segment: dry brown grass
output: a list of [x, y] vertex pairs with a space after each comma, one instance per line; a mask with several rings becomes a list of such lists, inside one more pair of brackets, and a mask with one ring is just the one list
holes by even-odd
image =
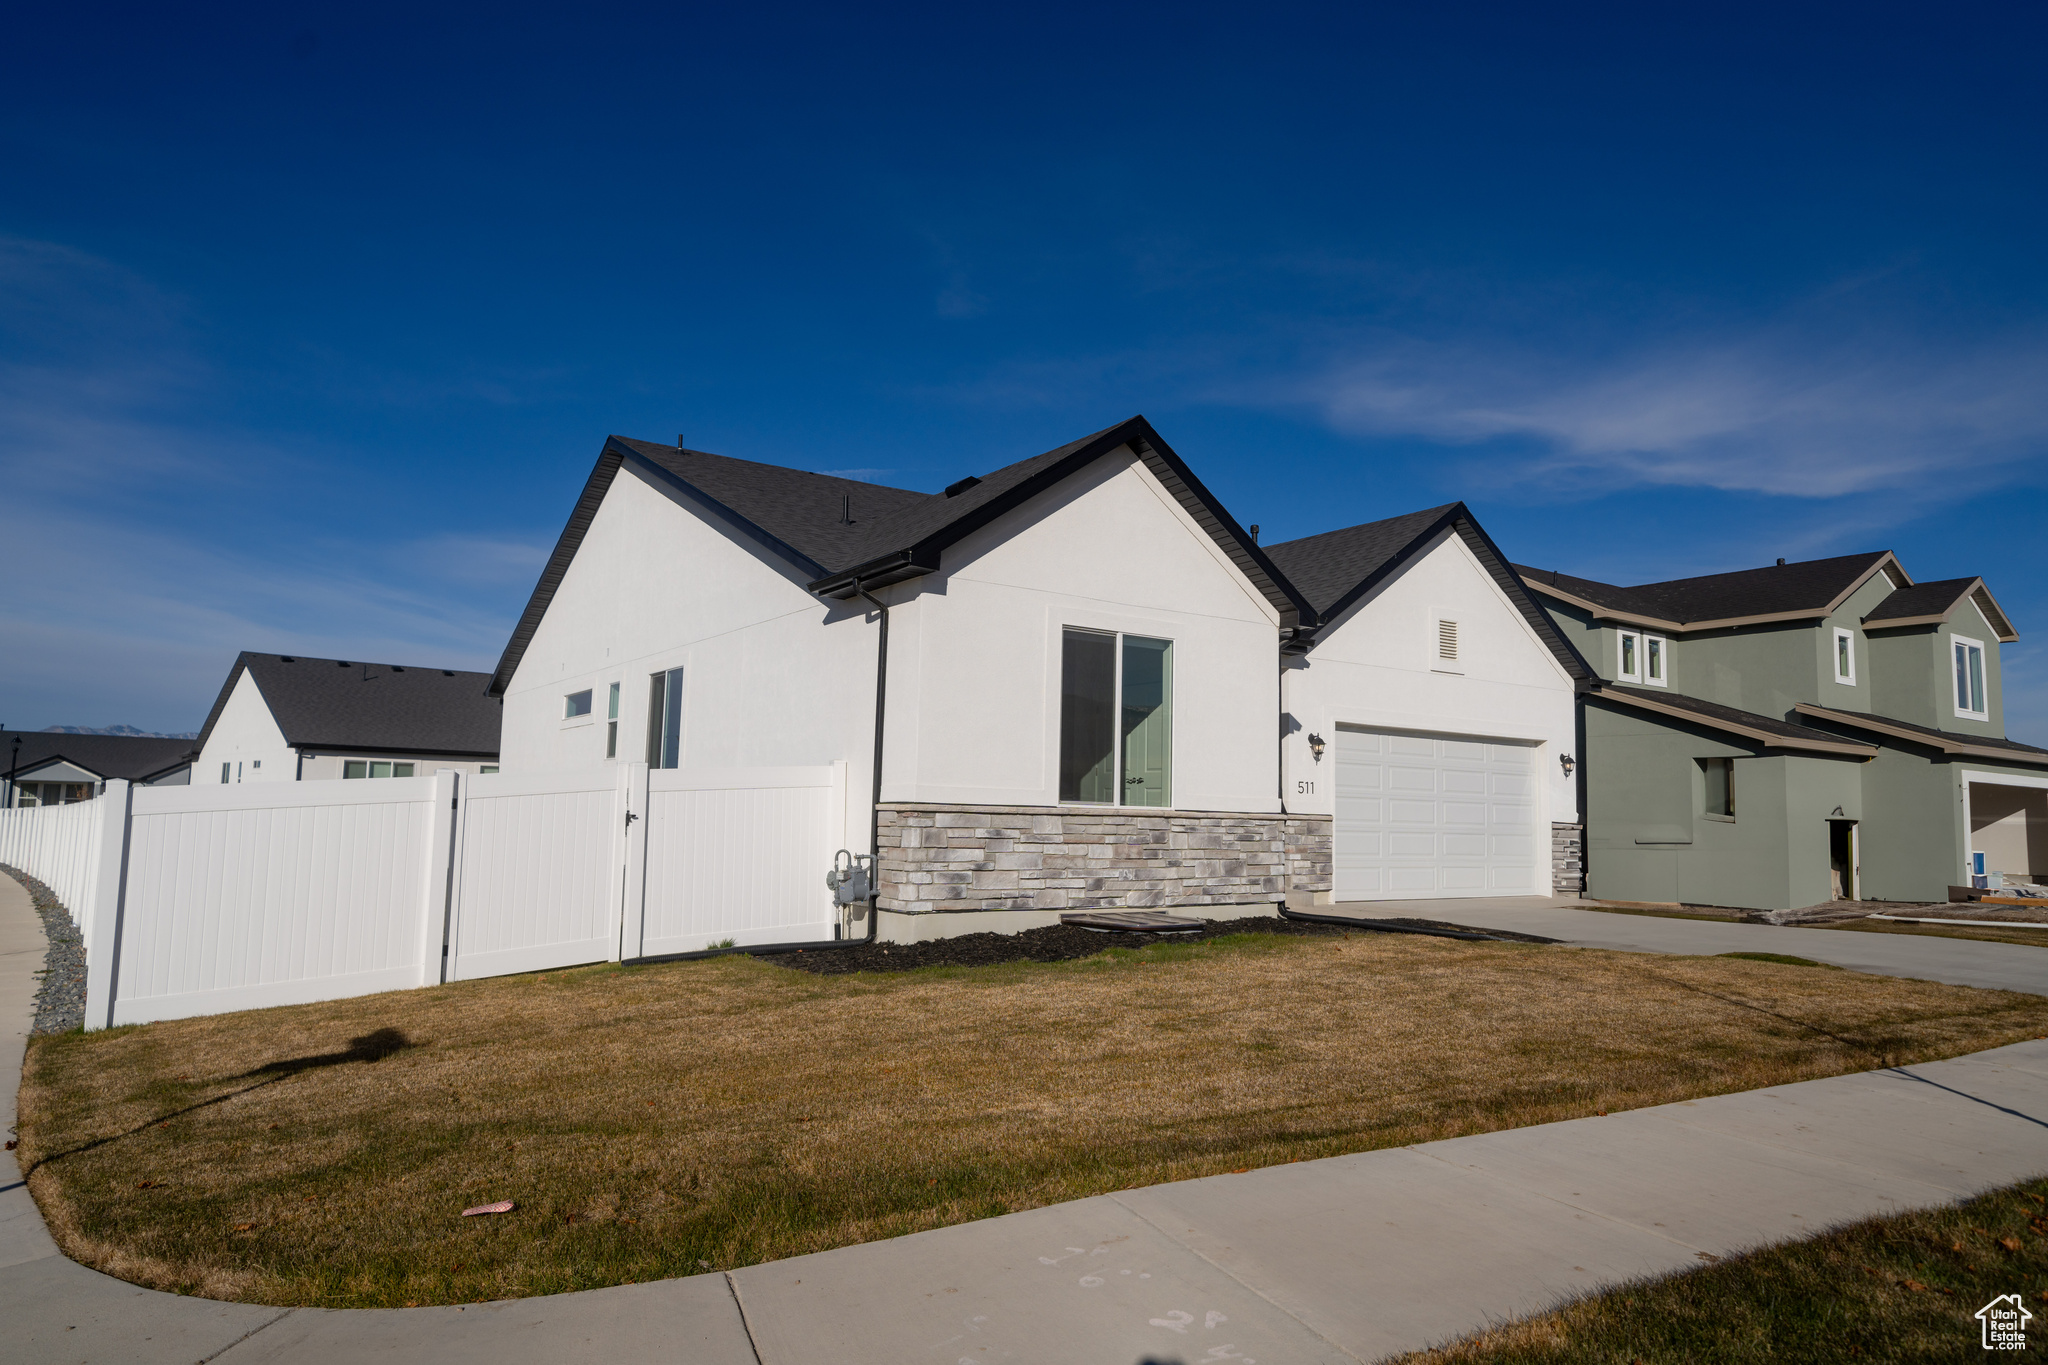
[[[1639, 1106], [1969, 1051], [2048, 1033], [2048, 999], [1812, 968], [1364, 934], [1334, 939], [1231, 938], [1060, 963], [823, 978], [740, 957], [637, 968], [592, 968], [41, 1040], [31, 1049], [21, 1101], [22, 1159], [56, 1238], [75, 1259], [137, 1283], [250, 1301], [340, 1306], [462, 1301], [543, 1293], [731, 1267], [1144, 1184]], [[461, 1219], [459, 1209], [501, 1197], [519, 1201], [512, 1215]]]

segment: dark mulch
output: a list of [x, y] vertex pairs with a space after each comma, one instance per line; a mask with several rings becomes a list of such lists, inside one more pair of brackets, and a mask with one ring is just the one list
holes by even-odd
[[1551, 940], [1429, 920], [1391, 919], [1340, 925], [1265, 915], [1225, 921], [1205, 921], [1202, 930], [1184, 933], [1098, 932], [1060, 923], [1015, 934], [978, 933], [917, 943], [874, 943], [848, 947], [760, 954], [776, 964], [826, 975], [868, 971], [898, 971], [937, 966], [981, 966], [1016, 961], [1057, 962], [1086, 958], [1112, 948], [1139, 948], [1159, 942], [1186, 942], [1237, 934], [1262, 933], [1331, 938], [1382, 927], [1427, 928], [1486, 935], [1503, 940], [1544, 944]]
[[41, 919], [48, 942], [41, 983], [36, 998], [30, 1037], [63, 1032], [83, 1027], [86, 994], [86, 957], [82, 937], [71, 916], [47, 885], [8, 865], [0, 864], [0, 870], [25, 886]]

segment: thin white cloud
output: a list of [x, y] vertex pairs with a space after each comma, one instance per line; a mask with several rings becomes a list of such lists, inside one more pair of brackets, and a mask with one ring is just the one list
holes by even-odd
[[1294, 392], [1338, 429], [1362, 434], [1418, 436], [1452, 446], [1497, 448], [1502, 468], [1530, 480], [1566, 478], [1604, 490], [1624, 486], [1699, 487], [1811, 499], [1921, 487], [1961, 468], [1979, 482], [2048, 454], [2048, 337], [2029, 333], [1954, 347], [1861, 336], [1831, 342], [1793, 333], [1766, 333], [1734, 342], [1675, 344], [1595, 362], [1562, 360], [1538, 354], [1387, 339], [1329, 367]]

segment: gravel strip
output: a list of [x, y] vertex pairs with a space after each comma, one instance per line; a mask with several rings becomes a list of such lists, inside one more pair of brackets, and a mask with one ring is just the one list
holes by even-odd
[[8, 865], [0, 864], [0, 870], [26, 887], [42, 920], [48, 944], [30, 1037], [59, 1033], [82, 1027], [85, 1009], [86, 979], [85, 949], [80, 932], [55, 894], [44, 883]]
[[938, 966], [980, 966], [1015, 961], [1056, 962], [1086, 958], [1112, 948], [1139, 948], [1158, 942], [1193, 941], [1232, 934], [1267, 933], [1314, 937], [1338, 937], [1372, 929], [1375, 924], [1479, 932], [1526, 942], [1552, 941], [1430, 920], [1394, 919], [1361, 922], [1357, 927], [1303, 921], [1272, 916], [1256, 916], [1227, 921], [1205, 921], [1201, 931], [1184, 933], [1098, 932], [1060, 923], [1014, 934], [978, 933], [918, 943], [875, 943], [849, 947], [759, 954], [775, 964], [825, 975], [867, 971], [899, 971]]

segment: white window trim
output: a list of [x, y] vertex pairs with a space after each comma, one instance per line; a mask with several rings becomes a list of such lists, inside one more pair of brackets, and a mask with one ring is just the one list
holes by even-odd
[[[597, 708], [597, 691], [595, 686], [584, 686], [561, 694], [561, 702], [563, 713], [560, 718], [561, 729], [575, 728], [595, 723]], [[570, 716], [566, 714], [569, 698], [584, 692], [590, 693], [591, 699], [590, 709], [580, 715]]]
[[[1668, 637], [1644, 633], [1640, 638], [1639, 648], [1641, 652], [1639, 661], [1643, 671], [1642, 679], [1644, 686], [1669, 687], [1672, 654]], [[1663, 676], [1654, 678], [1649, 675], [1650, 643], [1653, 639], [1658, 645], [1658, 653], [1663, 669]]]
[[[1124, 676], [1124, 639], [1128, 636], [1165, 641], [1176, 650], [1174, 667], [1178, 668], [1179, 642], [1174, 635], [1145, 628], [1108, 627], [1075, 620], [1061, 621], [1055, 618], [1053, 622], [1055, 668], [1063, 657], [1065, 634], [1070, 629], [1108, 636], [1115, 641], [1114, 653], [1113, 696], [1122, 702]], [[1111, 811], [1132, 810], [1150, 813], [1166, 813], [1177, 809], [1171, 804], [1159, 807], [1128, 806], [1120, 800], [1109, 802], [1090, 802], [1065, 799], [1059, 795], [1058, 754], [1063, 721], [1060, 705], [1050, 708], [1052, 715], [1052, 743], [1055, 805], [1062, 808]], [[1124, 751], [1120, 734], [1115, 734], [1112, 748], [1114, 788], [1120, 797], [1124, 790]], [[1174, 767], [1168, 797], [1178, 794], [1180, 741], [1177, 728], [1173, 733], [1170, 761]]]
[[[1637, 631], [1623, 630], [1617, 632], [1617, 652], [1615, 658], [1617, 681], [1641, 683], [1642, 678], [1643, 649], [1641, 633]], [[1633, 639], [1636, 643], [1636, 667], [1632, 672], [1624, 667], [1626, 653], [1624, 642]]]
[[[1857, 683], [1856, 666], [1855, 633], [1850, 629], [1837, 627], [1833, 631], [1830, 666], [1835, 682], [1853, 687]], [[1848, 671], [1845, 676], [1840, 669], [1842, 654], [1841, 643], [1844, 639], [1848, 641], [1847, 659]]]
[[[1983, 641], [1952, 634], [1946, 663], [1955, 693], [1955, 713], [1956, 717], [1982, 721], [1988, 720], [1990, 682], [1987, 651]], [[1976, 648], [1984, 661], [1980, 666], [1984, 676], [1985, 704], [1983, 710], [1971, 710], [1966, 707], [1966, 699], [1961, 693], [1961, 686], [1954, 673], [1955, 649], [1958, 645]]]

